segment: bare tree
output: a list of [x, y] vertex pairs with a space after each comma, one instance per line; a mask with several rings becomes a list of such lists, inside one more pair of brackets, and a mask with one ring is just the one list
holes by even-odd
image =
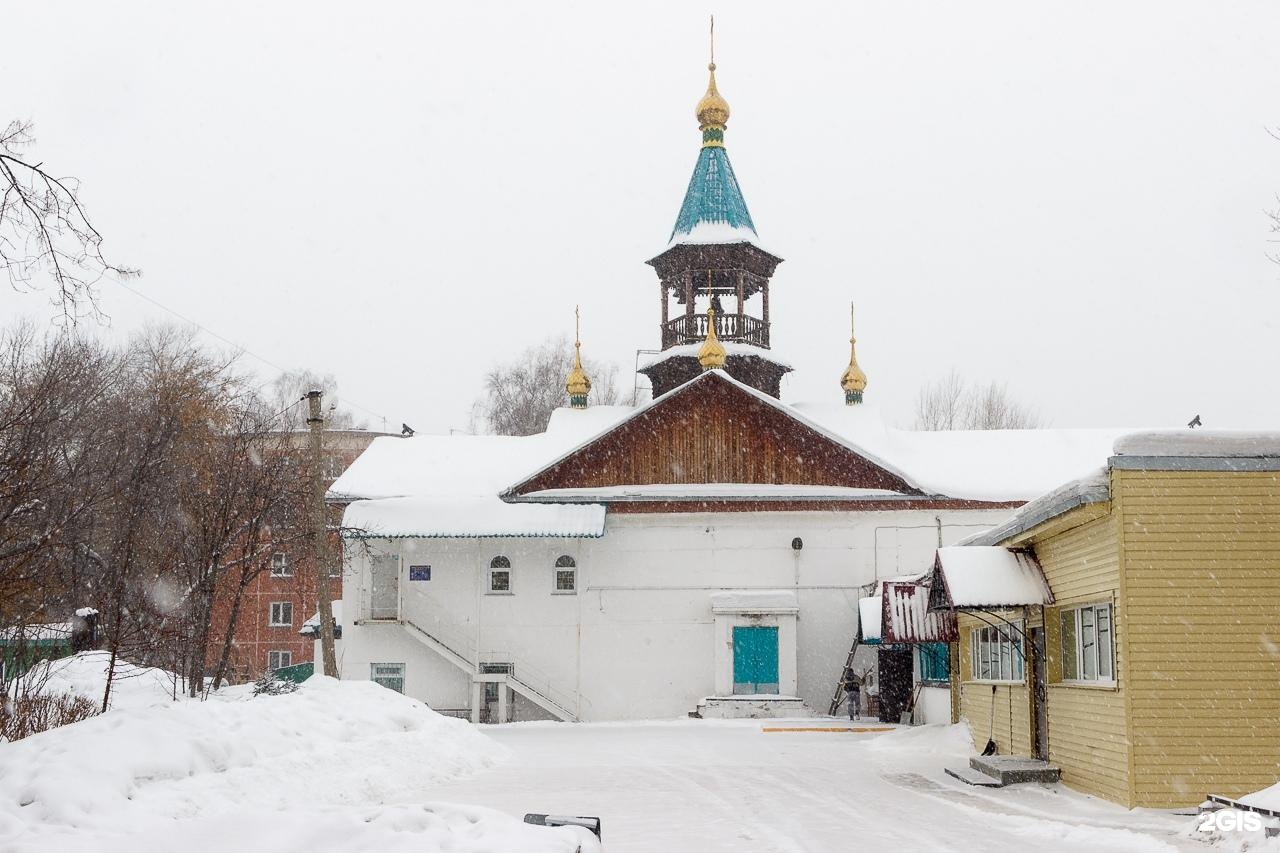
[[137, 275], [137, 271], [109, 264], [101, 252], [102, 236], [91, 223], [80, 200], [79, 181], [70, 177], [56, 177], [42, 163], [20, 155], [34, 144], [31, 123], [14, 119], [0, 133], [0, 261], [15, 288], [39, 290], [39, 278], [46, 274], [54, 283], [53, 302], [72, 320], [94, 309], [94, 286], [108, 271], [122, 277]]
[[[529, 435], [545, 431], [553, 410], [567, 404], [565, 380], [573, 361], [574, 344], [563, 336], [549, 338], [527, 349], [512, 361], [494, 366], [486, 375], [483, 394], [474, 402], [472, 410], [473, 425], [486, 432], [503, 435]], [[584, 368], [592, 382], [589, 405], [615, 405], [618, 401], [618, 365], [583, 359]]]
[[309, 390], [318, 389], [322, 391], [326, 400], [330, 401], [330, 409], [325, 415], [326, 429], [367, 429], [367, 423], [357, 419], [351, 411], [341, 406], [336, 379], [331, 373], [322, 375], [306, 369], [294, 369], [281, 374], [272, 382], [270, 399], [276, 411], [281, 412], [276, 429], [299, 430], [306, 428], [307, 410], [306, 405], [299, 405]]
[[954, 369], [946, 375], [921, 389], [917, 396], [914, 428], [920, 430], [975, 430], [1034, 429], [1043, 426], [1043, 421], [1035, 410], [1011, 398], [1006, 384], [993, 382], [983, 385], [969, 385]]

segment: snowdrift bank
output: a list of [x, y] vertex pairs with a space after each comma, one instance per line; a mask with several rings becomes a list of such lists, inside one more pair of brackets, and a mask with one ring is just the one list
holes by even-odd
[[271, 849], [415, 851], [577, 850], [581, 833], [533, 828], [487, 810], [420, 804], [414, 794], [427, 786], [484, 769], [505, 757], [507, 751], [463, 721], [441, 717], [422, 704], [374, 684], [313, 677], [293, 694], [254, 697], [241, 691], [204, 702], [191, 701], [113, 712], [0, 747], [0, 849], [127, 850], [152, 849]]
[[[86, 651], [67, 657], [41, 663], [32, 668], [22, 679], [41, 686], [41, 692], [47, 694], [70, 693], [79, 695], [100, 706], [103, 698], [110, 657], [106, 651]], [[117, 659], [112, 684], [111, 709], [137, 709], [170, 704], [176, 699], [184, 699], [184, 687], [180, 684], [175, 688], [176, 675], [163, 669], [139, 666]]]

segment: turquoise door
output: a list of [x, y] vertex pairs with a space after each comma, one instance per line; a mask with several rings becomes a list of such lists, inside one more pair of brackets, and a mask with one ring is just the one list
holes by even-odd
[[734, 694], [779, 694], [778, 659], [778, 627], [733, 627], [733, 644]]

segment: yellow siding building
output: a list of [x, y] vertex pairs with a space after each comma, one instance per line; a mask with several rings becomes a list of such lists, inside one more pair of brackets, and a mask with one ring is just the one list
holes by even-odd
[[[959, 638], [953, 672], [956, 716], [967, 721], [979, 748], [993, 739], [1000, 754], [1041, 757], [1060, 768], [1065, 784], [1130, 807], [1168, 808], [1196, 805], [1210, 793], [1236, 797], [1274, 784], [1280, 777], [1280, 435], [1197, 433], [1187, 435], [1138, 434], [1121, 439], [1104, 470], [1026, 505], [1014, 518], [969, 544], [1027, 551], [1039, 563], [1049, 590], [1044, 603], [1006, 609], [957, 607]], [[1021, 672], [995, 669], [989, 639], [996, 624], [1026, 660]]]

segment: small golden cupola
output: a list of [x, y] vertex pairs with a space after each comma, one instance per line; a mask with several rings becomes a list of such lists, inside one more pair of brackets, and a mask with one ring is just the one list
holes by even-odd
[[727, 357], [727, 351], [716, 335], [715, 326], [715, 309], [709, 307], [707, 311], [707, 319], [708, 329], [707, 336], [698, 352], [698, 360], [704, 370], [720, 369], [724, 367]]
[[565, 386], [569, 399], [570, 407], [576, 409], [583, 409], [587, 408], [591, 382], [583, 368], [580, 356], [580, 315], [579, 308], [575, 307], [575, 345], [573, 364], [567, 376]]
[[844, 390], [846, 405], [860, 404], [863, 400], [863, 393], [867, 385], [867, 376], [858, 364], [856, 354], [856, 339], [854, 335], [853, 316], [853, 306], [851, 302], [851, 318], [850, 357], [849, 364], [841, 378], [841, 385]]
[[699, 127], [703, 134], [703, 147], [724, 147], [724, 134], [730, 114], [729, 104], [718, 91], [715, 76], [716, 65], [714, 59], [714, 17], [711, 17], [711, 41], [709, 69], [709, 82], [707, 92], [698, 103], [695, 112]]

